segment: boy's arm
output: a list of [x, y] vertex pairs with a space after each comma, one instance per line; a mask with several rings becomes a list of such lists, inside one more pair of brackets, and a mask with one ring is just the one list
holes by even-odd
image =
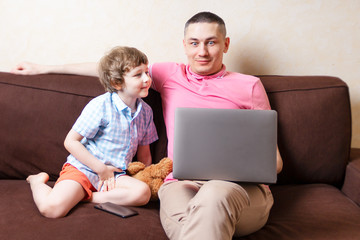
[[[113, 166], [106, 165], [90, 153], [84, 146], [80, 141], [84, 138], [74, 130], [72, 128], [65, 139], [64, 144], [65, 148], [79, 161], [91, 169], [99, 175], [100, 181], [99, 190], [105, 181], [114, 178], [114, 172], [120, 172], [124, 171]], [[111, 190], [114, 186], [106, 186], [107, 190]]]
[[76, 64], [54, 65], [46, 65], [38, 64], [27, 62], [22, 62], [15, 66], [11, 71], [11, 73], [16, 74], [25, 75], [46, 74], [50, 73], [69, 74], [83, 75], [99, 77], [98, 70], [98, 63], [82, 63]]
[[142, 162], [143, 163], [147, 166], [148, 166], [152, 163], [152, 159], [150, 150], [150, 146], [148, 145], [142, 145], [144, 146], [139, 145], [138, 148], [137, 153], [137, 157], [138, 161]]

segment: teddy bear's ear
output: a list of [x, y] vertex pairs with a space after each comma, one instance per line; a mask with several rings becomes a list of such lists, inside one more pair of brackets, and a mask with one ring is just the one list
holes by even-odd
[[172, 164], [172, 160], [169, 158], [164, 158], [160, 160], [159, 164], [164, 164], [165, 165]]
[[146, 166], [143, 163], [139, 162], [133, 162], [128, 165], [127, 172], [130, 176], [134, 175], [140, 171], [144, 170]]
[[154, 164], [153, 166], [153, 170], [151, 172], [151, 176], [154, 178], [158, 178], [165, 179], [168, 175], [168, 174], [172, 172], [172, 160], [167, 158], [163, 158], [158, 164]]

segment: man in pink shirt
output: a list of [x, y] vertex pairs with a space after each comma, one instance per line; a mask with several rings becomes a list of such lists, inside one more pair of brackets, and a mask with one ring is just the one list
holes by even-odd
[[[173, 63], [156, 63], [150, 66], [150, 74], [153, 79], [152, 87], [160, 93], [162, 98], [164, 118], [167, 129], [168, 143], [168, 155], [172, 159], [173, 149], [174, 123], [174, 111], [178, 107], [221, 108], [250, 109], [270, 109], [269, 101], [263, 86], [259, 79], [255, 77], [227, 71], [223, 63], [223, 54], [228, 51], [230, 40], [226, 35], [225, 22], [218, 16], [209, 12], [202, 12], [195, 15], [186, 22], [183, 43], [188, 60], [188, 65]], [[230, 239], [234, 236], [244, 236], [256, 231], [265, 226], [273, 201], [272, 194], [267, 186], [252, 184], [236, 184], [231, 182], [215, 180], [207, 181], [177, 181], [170, 175], [159, 190], [161, 222], [167, 235], [170, 239]], [[97, 63], [79, 64], [73, 64], [61, 66], [50, 66], [22, 63], [13, 70], [14, 73], [27, 74], [49, 73], [51, 72], [80, 74], [97, 76]], [[277, 171], [280, 172], [282, 168], [282, 161], [278, 151], [277, 164]]]
[[262, 84], [258, 78], [251, 76], [233, 72], [226, 71], [226, 67], [222, 65], [220, 70], [214, 74], [210, 75], [200, 75], [194, 72], [190, 65], [179, 64], [170, 62], [166, 63], [156, 63], [150, 66], [150, 74], [153, 80], [152, 88], [161, 94], [163, 102], [163, 110], [165, 122], [167, 129], [167, 135], [169, 139], [168, 148], [168, 155], [171, 159], [173, 155], [174, 123], [175, 109], [179, 107], [218, 108], [241, 109], [252, 109], [269, 110], [270, 107], [267, 96]]
[[[167, 127], [168, 145], [168, 154], [171, 159], [173, 155], [174, 125], [175, 108], [181, 107], [253, 109], [270, 110], [270, 105], [264, 87], [258, 78], [251, 76], [227, 71], [223, 63], [223, 54], [228, 51], [230, 40], [226, 36], [225, 24], [222, 19], [212, 13], [205, 12], [194, 15], [185, 25], [185, 35], [183, 43], [188, 60], [188, 65], [173, 63], [155, 63], [150, 68], [150, 74], [153, 79], [153, 88], [160, 93], [162, 98], [164, 119]], [[233, 235], [238, 236], [244, 236], [258, 230], [266, 223], [273, 200], [271, 193], [267, 186], [251, 184], [240, 185], [224, 181], [177, 181], [170, 175], [160, 189], [159, 194], [161, 206], [160, 213], [163, 226], [170, 239], [231, 239]], [[278, 153], [278, 173], [281, 169], [282, 161]]]

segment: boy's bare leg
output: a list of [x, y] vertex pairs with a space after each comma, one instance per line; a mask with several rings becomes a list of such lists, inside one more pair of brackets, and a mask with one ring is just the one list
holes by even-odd
[[34, 175], [30, 175], [27, 179], [27, 181], [30, 185], [35, 203], [39, 210], [41, 214], [45, 216], [45, 217], [54, 218], [64, 217], [74, 206], [84, 198], [85, 192], [81, 185], [77, 182], [72, 180], [64, 180], [58, 183], [52, 188], [46, 184], [49, 178], [48, 173], [41, 173]]
[[[26, 180], [30, 185], [31, 189], [33, 193], [34, 201], [36, 202], [43, 198], [42, 194], [45, 196], [49, 194], [52, 189], [51, 187], [46, 184], [47, 183], [49, 179], [49, 175], [47, 173], [43, 172], [35, 175], [30, 175]], [[38, 192], [38, 194], [34, 194], [34, 190]]]
[[139, 206], [147, 204], [150, 198], [151, 194], [150, 190], [147, 184], [141, 181], [127, 175], [123, 175], [116, 179], [116, 187], [112, 190], [104, 192], [94, 192], [90, 201], [94, 203], [99, 203], [110, 202], [121, 205], [128, 206]]

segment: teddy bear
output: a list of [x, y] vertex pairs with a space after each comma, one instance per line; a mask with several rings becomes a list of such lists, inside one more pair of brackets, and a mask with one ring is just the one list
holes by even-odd
[[158, 198], [157, 193], [160, 187], [163, 183], [167, 175], [172, 172], [173, 167], [172, 160], [168, 158], [163, 158], [160, 162], [156, 164], [152, 164], [146, 167], [143, 163], [139, 162], [133, 162], [129, 164], [127, 169], [127, 173], [131, 176], [146, 183], [150, 187], [151, 193], [151, 200], [157, 200]]

